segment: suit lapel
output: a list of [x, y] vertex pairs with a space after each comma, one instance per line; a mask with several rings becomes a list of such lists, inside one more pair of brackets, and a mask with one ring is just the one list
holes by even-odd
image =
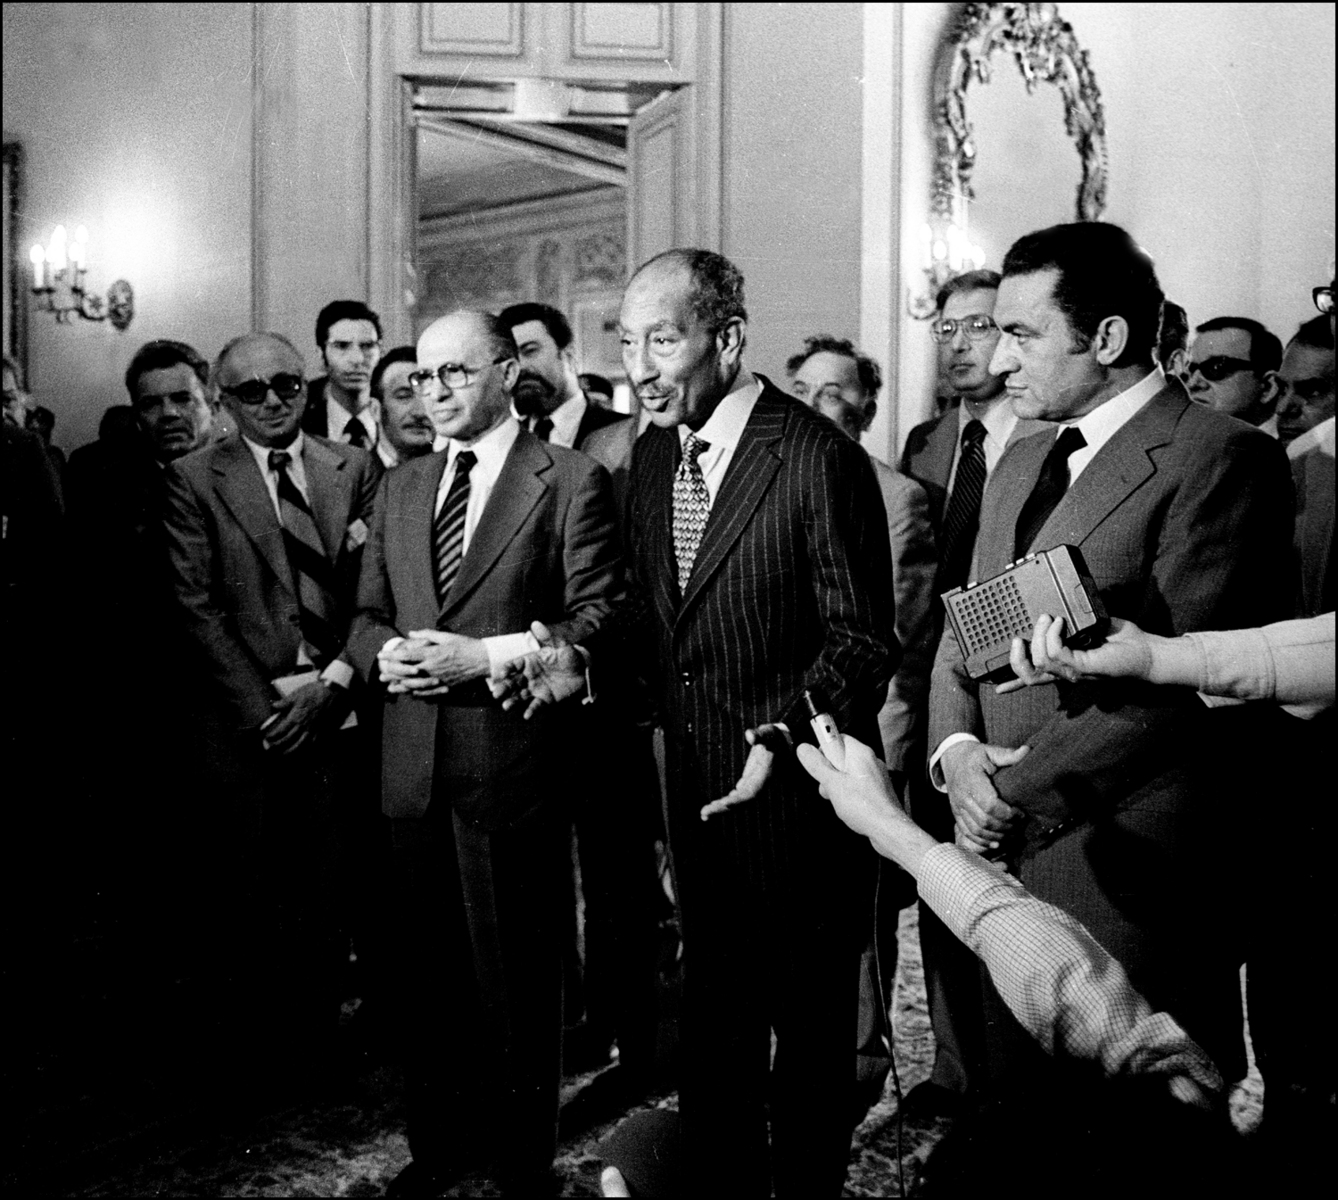
[[308, 497], [320, 536], [332, 563], [337, 560], [342, 550], [346, 531], [343, 517], [351, 510], [348, 500], [349, 481], [344, 469], [347, 461], [324, 444], [310, 437], [304, 439], [303, 460], [306, 476]]
[[1017, 520], [1038, 479], [1041, 467], [1059, 431], [1052, 427], [1048, 436], [1011, 445], [991, 475], [982, 500], [981, 524], [976, 543], [976, 564], [971, 577], [981, 580], [989, 578], [1003, 570], [1012, 560]]
[[667, 626], [672, 624], [680, 601], [672, 533], [672, 487], [681, 452], [677, 430], [650, 425], [634, 447], [637, 503], [644, 514], [640, 523], [645, 539], [645, 549], [637, 555], [648, 571], [647, 586], [651, 589], [656, 609]]
[[476, 528], [440, 616], [443, 620], [459, 606], [490, 569], [517, 534], [548, 488], [541, 475], [552, 467], [552, 458], [541, 442], [526, 430], [521, 430], [506, 459]]
[[[386, 560], [407, 562], [412, 599], [404, 608], [415, 613], [432, 614], [432, 618], [422, 618], [422, 625], [431, 624], [439, 610], [433, 556], [433, 536], [436, 497], [449, 455], [445, 450], [397, 468], [392, 477], [392, 483], [403, 480], [403, 487], [394, 500], [395, 488], [387, 489], [386, 538]], [[413, 627], [418, 627], [419, 618], [415, 618]]]
[[956, 407], [948, 410], [930, 433], [927, 440], [925, 461], [922, 468], [926, 478], [937, 483], [946, 491], [958, 440], [958, 428], [959, 416]]
[[293, 587], [293, 578], [283, 541], [283, 534], [269, 494], [267, 484], [246, 442], [239, 436], [218, 444], [213, 463], [216, 491], [221, 501], [257, 548], [279, 581], [291, 591]]
[[1037, 536], [1036, 545], [1081, 544], [1101, 522], [1134, 493], [1156, 470], [1150, 451], [1171, 441], [1177, 423], [1190, 401], [1176, 388], [1167, 387], [1158, 393], [1105, 443], [1062, 499]]
[[786, 414], [784, 397], [762, 380], [762, 391], [745, 426], [711, 510], [679, 612], [680, 618], [719, 568], [753, 516], [782, 462], [774, 447], [784, 433]]

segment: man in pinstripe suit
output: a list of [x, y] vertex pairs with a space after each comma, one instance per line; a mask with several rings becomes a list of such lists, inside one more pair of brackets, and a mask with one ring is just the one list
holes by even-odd
[[[802, 691], [819, 692], [839, 725], [876, 744], [877, 715], [898, 660], [886, 517], [868, 455], [827, 421], [742, 367], [746, 320], [742, 275], [724, 257], [702, 250], [672, 250], [643, 264], [628, 286], [619, 318], [623, 355], [630, 380], [653, 423], [637, 444], [631, 475], [628, 530], [635, 627], [665, 732], [668, 782], [667, 818], [684, 924], [683, 1069], [680, 1096], [689, 1174], [736, 1195], [768, 1195], [773, 1174], [778, 1195], [838, 1195], [844, 1180], [850, 1137], [850, 1048], [859, 956], [867, 937], [874, 863], [862, 842], [841, 825], [788, 753], [771, 751], [776, 722], [798, 737], [809, 731]], [[701, 809], [724, 796], [730, 803], [708, 821]], [[769, 1034], [777, 1037], [774, 1078], [768, 1079]], [[773, 1136], [769, 1162], [766, 1106], [769, 1100]]]

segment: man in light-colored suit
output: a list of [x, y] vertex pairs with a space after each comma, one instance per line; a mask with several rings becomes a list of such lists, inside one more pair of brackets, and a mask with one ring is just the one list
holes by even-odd
[[[1289, 615], [1292, 587], [1288, 561], [1291, 493], [1285, 457], [1273, 438], [1190, 402], [1181, 385], [1167, 381], [1153, 359], [1161, 295], [1151, 261], [1117, 226], [1088, 223], [1053, 227], [1021, 238], [1006, 256], [995, 317], [1002, 332], [990, 369], [1003, 377], [1015, 412], [1059, 427], [1010, 447], [990, 482], [977, 545], [975, 574], [986, 579], [1023, 555], [1065, 543], [1080, 548], [1106, 608], [1162, 635], [1258, 624]], [[1084, 922], [1154, 1005], [1172, 1013], [1233, 1079], [1245, 1067], [1232, 916], [1203, 884], [1217, 872], [1236, 825], [1221, 789], [1215, 795], [1203, 750], [1213, 732], [1194, 693], [1110, 683], [1060, 683], [1003, 692], [967, 677], [960, 648], [949, 629], [941, 641], [931, 689], [931, 776], [949, 795], [961, 843], [987, 855], [1004, 856], [1027, 888]], [[1015, 1064], [1008, 1020], [990, 1032], [995, 1063]]]
[[[215, 857], [225, 872], [218, 889], [233, 904], [250, 906], [241, 918], [230, 917], [235, 942], [223, 954], [260, 955], [249, 983], [269, 995], [262, 1025], [282, 1041], [298, 1033], [332, 1032], [338, 1013], [337, 972], [348, 951], [336, 923], [336, 890], [345, 812], [340, 783], [356, 755], [357, 729], [340, 730], [353, 707], [353, 669], [344, 648], [360, 557], [370, 515], [374, 484], [366, 453], [300, 430], [304, 401], [302, 357], [283, 336], [264, 333], [243, 335], [225, 346], [213, 368], [212, 383], [241, 433], [176, 460], [168, 470], [166, 530], [178, 604], [212, 687], [210, 744], [216, 751], [211, 777], [221, 781]], [[291, 1031], [284, 1021], [286, 1008], [299, 1028]]]
[[555, 1149], [561, 1045], [561, 906], [569, 892], [569, 780], [579, 777], [560, 706], [526, 718], [519, 707], [505, 712], [489, 690], [488, 677], [537, 645], [533, 632], [591, 645], [622, 585], [608, 474], [580, 453], [547, 445], [520, 427], [510, 411], [518, 357], [509, 330], [489, 314], [459, 311], [432, 323], [420, 338], [415, 382], [448, 448], [400, 465], [382, 482], [365, 557], [350, 645], [354, 662], [369, 681], [386, 683], [382, 744], [382, 794], [404, 892], [400, 902], [412, 1164], [391, 1184], [394, 1195], [435, 1195], [470, 1164], [469, 1156], [501, 1134], [497, 1173], [506, 1194], [533, 1194], [544, 1187]]
[[[844, 1181], [850, 1141], [850, 1040], [860, 954], [867, 941], [874, 861], [817, 797], [790, 753], [773, 753], [761, 726], [784, 721], [795, 738], [811, 737], [802, 692], [812, 688], [840, 726], [877, 739], [876, 717], [898, 659], [887, 526], [869, 456], [828, 422], [743, 367], [746, 320], [742, 276], [731, 262], [709, 251], [682, 249], [659, 255], [636, 271], [619, 313], [624, 365], [652, 425], [637, 442], [630, 488], [629, 540], [635, 653], [650, 682], [665, 728], [668, 828], [683, 919], [682, 1115], [689, 1172], [723, 1194], [766, 1196], [774, 1179], [777, 1195], [836, 1196]], [[768, 1070], [772, 1029], [777, 1037], [774, 1074]]]

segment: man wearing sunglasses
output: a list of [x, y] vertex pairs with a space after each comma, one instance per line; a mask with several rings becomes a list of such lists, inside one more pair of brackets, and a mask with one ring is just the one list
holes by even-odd
[[1281, 341], [1259, 322], [1248, 318], [1225, 316], [1212, 319], [1198, 326], [1186, 366], [1186, 384], [1192, 400], [1257, 426], [1274, 437], [1278, 437], [1277, 406], [1280, 393], [1278, 371], [1282, 358]]
[[544, 1194], [556, 1146], [562, 1027], [561, 935], [570, 914], [570, 799], [583, 764], [573, 756], [569, 710], [556, 706], [528, 716], [524, 706], [504, 710], [489, 688], [489, 677], [552, 633], [561, 643], [591, 645], [622, 586], [609, 475], [585, 454], [542, 441], [519, 425], [510, 408], [520, 366], [511, 331], [490, 313], [456, 312], [434, 321], [420, 337], [413, 381], [447, 448], [403, 463], [384, 477], [364, 559], [350, 648], [360, 673], [386, 690], [382, 727], [382, 808], [391, 819], [396, 875], [405, 887], [399, 902], [409, 1101], [409, 1141], [414, 1160], [391, 1185], [390, 1196], [437, 1195], [487, 1150], [498, 1150], [497, 1176], [505, 1196]]
[[[249, 1013], [262, 1054], [326, 1053], [338, 1019], [339, 971], [348, 958], [345, 938], [341, 956], [335, 892], [341, 847], [339, 787], [357, 760], [358, 730], [341, 731], [350, 715], [354, 671], [344, 651], [362, 546], [371, 516], [374, 481], [366, 452], [300, 430], [305, 400], [302, 357], [287, 339], [271, 332], [236, 337], [224, 347], [211, 372], [211, 386], [236, 421], [239, 435], [177, 459], [168, 470], [166, 524], [177, 602], [209, 678], [211, 772], [227, 784], [228, 817], [219, 822], [215, 859], [225, 873], [218, 882], [235, 910], [225, 954], [242, 955], [242, 986], [270, 996], [264, 1013]], [[175, 704], [170, 670], [161, 681], [161, 704]]]

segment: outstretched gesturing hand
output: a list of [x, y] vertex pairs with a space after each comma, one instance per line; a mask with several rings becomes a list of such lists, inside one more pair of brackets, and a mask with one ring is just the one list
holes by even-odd
[[563, 643], [542, 622], [534, 621], [530, 630], [538, 643], [539, 649], [503, 665], [489, 680], [489, 686], [494, 698], [501, 700], [503, 709], [508, 711], [523, 702], [529, 702], [522, 716], [528, 720], [545, 705], [558, 703], [583, 690], [586, 684], [586, 665], [584, 657], [577, 647]]

